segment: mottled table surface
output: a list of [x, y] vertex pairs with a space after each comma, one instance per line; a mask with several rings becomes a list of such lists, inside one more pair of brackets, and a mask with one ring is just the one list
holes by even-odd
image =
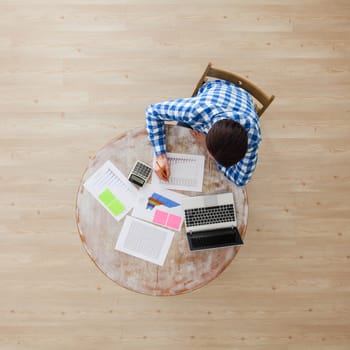
[[[115, 245], [124, 220], [117, 222], [94, 198], [83, 186], [84, 182], [101, 166], [108, 160], [112, 161], [126, 177], [136, 160], [141, 160], [152, 165], [153, 151], [147, 137], [146, 128], [135, 128], [121, 135], [104, 146], [89, 163], [82, 177], [77, 195], [76, 210], [77, 225], [81, 240], [90, 258], [103, 273], [118, 284], [133, 291], [156, 296], [178, 295], [202, 287], [216, 277], [229, 265], [236, 255], [240, 247], [228, 247], [217, 249], [198, 251], [190, 251], [183, 224], [181, 232], [176, 232], [164, 265], [160, 266], [151, 263], [115, 250]], [[203, 193], [216, 193], [232, 191], [236, 205], [236, 212], [239, 231], [244, 240], [248, 217], [248, 207], [246, 190], [235, 186], [224, 177], [217, 169], [213, 161], [209, 159], [204, 150], [195, 143], [187, 128], [167, 124], [167, 152], [202, 154], [206, 156], [203, 189]], [[181, 192], [187, 195], [200, 195], [200, 192]]]

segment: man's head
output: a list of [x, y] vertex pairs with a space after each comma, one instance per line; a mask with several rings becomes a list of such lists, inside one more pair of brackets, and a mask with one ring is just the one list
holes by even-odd
[[246, 130], [236, 121], [229, 119], [225, 119], [217, 122], [210, 128], [206, 138], [206, 145], [209, 152], [216, 161], [223, 166], [228, 167], [233, 165], [240, 161], [244, 156], [248, 147], [248, 138]]

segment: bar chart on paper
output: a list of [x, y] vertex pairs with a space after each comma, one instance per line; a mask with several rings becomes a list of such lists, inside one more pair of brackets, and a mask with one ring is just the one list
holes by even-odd
[[[201, 192], [202, 190], [204, 171], [204, 165], [205, 157], [202, 155], [197, 155], [174, 153], [167, 153], [167, 156], [170, 167], [170, 176], [168, 181], [164, 181], [153, 175], [152, 178], [152, 184], [157, 184], [169, 189], [191, 191]], [[154, 165], [155, 163], [155, 157], [154, 159]]]
[[155, 224], [160, 225], [172, 230], [180, 231], [183, 221], [183, 210], [181, 204], [182, 199], [187, 197], [185, 195], [159, 187], [158, 185], [146, 184], [138, 193], [138, 197], [133, 210], [132, 215], [138, 218]]

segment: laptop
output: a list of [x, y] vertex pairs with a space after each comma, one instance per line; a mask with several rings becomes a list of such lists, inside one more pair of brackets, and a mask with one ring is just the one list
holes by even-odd
[[219, 194], [214, 194], [183, 198], [182, 203], [185, 215], [185, 226], [190, 250], [197, 250], [217, 248], [244, 244], [237, 228], [235, 207], [232, 193], [221, 193]]

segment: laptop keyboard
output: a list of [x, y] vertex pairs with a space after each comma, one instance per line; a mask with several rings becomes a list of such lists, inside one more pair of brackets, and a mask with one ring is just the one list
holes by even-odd
[[229, 205], [224, 205], [209, 207], [201, 208], [185, 209], [185, 215], [186, 225], [190, 227], [195, 226], [211, 224], [227, 222], [235, 221], [233, 204], [227, 204]]

